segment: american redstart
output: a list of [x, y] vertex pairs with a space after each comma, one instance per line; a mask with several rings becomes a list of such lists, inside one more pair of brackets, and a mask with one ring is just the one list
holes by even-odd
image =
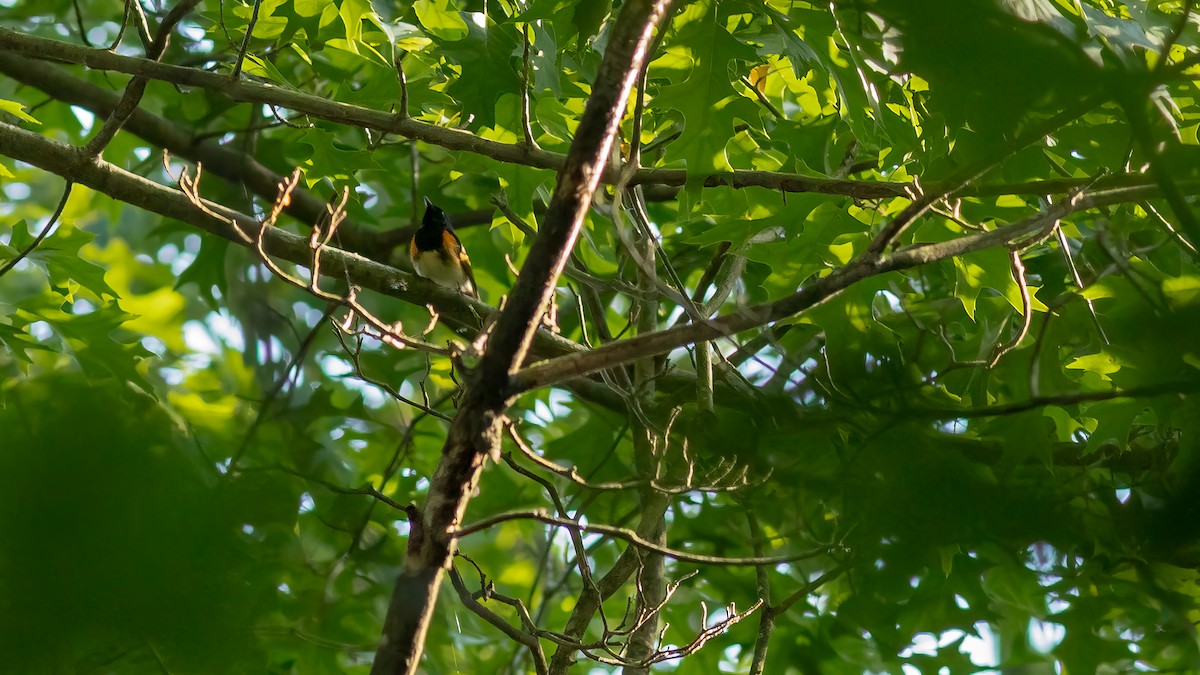
[[474, 298], [479, 297], [469, 258], [461, 242], [454, 232], [447, 214], [425, 197], [426, 209], [424, 213], [421, 226], [412, 238], [410, 245], [410, 254], [414, 268], [417, 274], [443, 286], [455, 289]]

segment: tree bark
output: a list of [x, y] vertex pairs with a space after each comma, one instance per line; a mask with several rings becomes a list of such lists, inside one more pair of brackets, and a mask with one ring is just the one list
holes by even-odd
[[456, 544], [454, 534], [460, 523], [487, 457], [499, 452], [504, 413], [512, 396], [509, 378], [522, 363], [581, 227], [592, 197], [604, 171], [612, 142], [625, 109], [625, 103], [649, 46], [654, 27], [660, 22], [671, 0], [630, 0], [624, 4], [614, 26], [601, 66], [549, 206], [543, 227], [533, 245], [505, 307], [498, 318], [478, 367], [468, 377], [463, 404], [451, 427], [438, 468], [432, 479], [424, 511], [425, 537], [418, 556], [411, 556], [397, 581], [372, 672], [377, 675], [416, 673], [444, 572], [450, 567]]

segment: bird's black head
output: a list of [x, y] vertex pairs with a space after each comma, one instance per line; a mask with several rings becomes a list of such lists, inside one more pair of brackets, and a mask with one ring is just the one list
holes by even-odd
[[435, 230], [440, 232], [442, 230], [453, 230], [450, 221], [446, 213], [441, 209], [435, 205], [426, 197], [425, 200], [426, 209], [423, 216], [421, 229], [426, 230]]

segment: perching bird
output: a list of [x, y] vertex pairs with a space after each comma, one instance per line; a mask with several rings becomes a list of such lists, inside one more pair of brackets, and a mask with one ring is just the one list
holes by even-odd
[[439, 284], [478, 299], [478, 293], [469, 258], [461, 242], [454, 232], [448, 217], [444, 211], [425, 198], [426, 207], [421, 226], [413, 237], [410, 244], [410, 255], [416, 273]]

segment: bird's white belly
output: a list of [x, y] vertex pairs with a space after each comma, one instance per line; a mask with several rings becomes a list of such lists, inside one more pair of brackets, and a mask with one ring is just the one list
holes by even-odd
[[431, 280], [440, 285], [462, 291], [467, 284], [460, 274], [456, 274], [456, 270], [444, 262], [437, 252], [424, 252], [413, 258], [413, 267], [418, 275]]

